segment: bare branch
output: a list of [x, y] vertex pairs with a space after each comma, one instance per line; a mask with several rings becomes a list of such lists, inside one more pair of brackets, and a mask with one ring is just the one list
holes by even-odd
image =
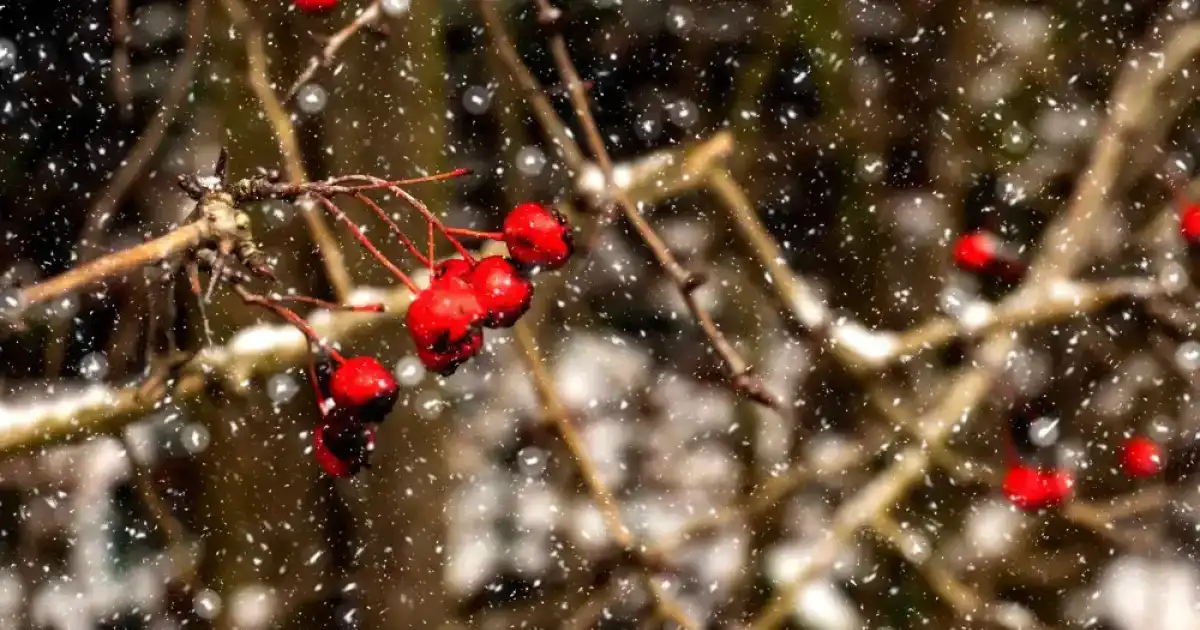
[[[294, 127], [286, 111], [277, 97], [269, 79], [268, 64], [262, 31], [241, 0], [221, 0], [232, 21], [243, 33], [248, 64], [247, 80], [258, 99], [279, 143], [288, 178], [294, 185], [307, 181], [308, 177], [303, 165]], [[322, 217], [311, 204], [301, 204], [300, 209], [311, 237], [321, 255], [328, 279], [339, 302], [344, 301], [352, 290], [353, 284], [343, 254], [334, 235]]]
[[314, 55], [286, 93], [286, 101], [293, 99], [300, 88], [311, 80], [319, 69], [329, 66], [345, 43], [361, 29], [376, 22], [382, 14], [381, 9], [381, 0], [374, 0], [370, 5], [359, 13], [353, 21], [328, 38], [327, 42], [319, 54]]
[[[190, 0], [188, 7], [188, 25], [184, 53], [173, 73], [158, 110], [125, 158], [121, 167], [114, 175], [89, 212], [80, 235], [80, 242], [90, 249], [97, 246], [102, 232], [135, 183], [140, 179], [157, 151], [187, 94], [195, 72], [203, 45], [207, 23], [208, 0]], [[128, 75], [128, 68], [121, 69], [115, 58], [113, 72], [117, 75]], [[119, 34], [114, 28], [114, 39], [128, 40], [128, 32]], [[114, 2], [114, 19], [118, 10]], [[125, 59], [126, 66], [128, 61], [126, 52]]]

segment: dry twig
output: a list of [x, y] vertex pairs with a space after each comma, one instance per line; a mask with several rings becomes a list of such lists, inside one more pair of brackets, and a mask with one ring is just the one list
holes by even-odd
[[[248, 64], [247, 81], [256, 95], [279, 143], [288, 179], [295, 185], [309, 180], [303, 165], [294, 127], [286, 111], [276, 95], [269, 77], [267, 57], [261, 28], [240, 0], [221, 0], [232, 21], [243, 33]], [[311, 204], [303, 203], [299, 207], [304, 218], [310, 235], [319, 251], [323, 261], [327, 277], [338, 302], [344, 302], [354, 286], [342, 252], [334, 235], [322, 217]]]
[[378, 21], [382, 15], [381, 6], [381, 0], [374, 0], [371, 4], [360, 12], [353, 21], [328, 38], [320, 53], [314, 55], [286, 93], [285, 101], [291, 101], [302, 86], [312, 80], [318, 70], [329, 66], [345, 43], [361, 29]]

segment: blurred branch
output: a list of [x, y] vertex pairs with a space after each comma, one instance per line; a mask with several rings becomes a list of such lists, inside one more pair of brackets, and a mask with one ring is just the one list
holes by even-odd
[[1100, 309], [1116, 301], [1127, 298], [1146, 299], [1164, 295], [1168, 290], [1152, 279], [1133, 278], [1109, 280], [1090, 284], [1068, 280], [1054, 282], [1023, 293], [1020, 299], [1009, 299], [995, 306], [982, 302], [970, 305], [963, 318], [935, 317], [907, 331], [897, 333], [869, 330], [854, 321], [836, 319], [817, 292], [788, 266], [784, 252], [762, 223], [751, 201], [726, 169], [714, 168], [708, 175], [709, 188], [724, 205], [759, 262], [768, 273], [768, 282], [791, 319], [847, 367], [859, 373], [874, 371], [911, 358], [920, 351], [934, 349], [958, 339], [975, 339], [991, 333], [1060, 322]]
[[[1132, 54], [1117, 82], [1108, 118], [1083, 176], [1064, 214], [1050, 223], [1030, 269], [1030, 279], [1003, 302], [1020, 303], [1064, 278], [1069, 278], [1084, 264], [1095, 239], [1094, 230], [1088, 230], [1097, 212], [1111, 212], [1107, 197], [1115, 183], [1125, 140], [1141, 118], [1161, 113], [1151, 108], [1158, 85], [1200, 50], [1200, 23], [1183, 26], [1160, 53]], [[955, 425], [965, 421], [989, 390], [994, 376], [1000, 372], [1017, 339], [1011, 330], [997, 330], [978, 349], [973, 366], [944, 386], [945, 400], [922, 420], [923, 444], [910, 447], [855, 495], [845, 501], [835, 515], [828, 535], [815, 549], [797, 577], [781, 587], [750, 628], [764, 630], [778, 626], [791, 611], [802, 588], [815, 577], [827, 572], [844, 546], [859, 529], [902, 499], [909, 486], [924, 477], [930, 462], [929, 450], [941, 447]]]
[[555, 386], [547, 372], [536, 342], [527, 325], [520, 321], [514, 328], [514, 332], [539, 397], [546, 412], [546, 420], [552, 424], [575, 462], [588, 490], [604, 518], [606, 527], [623, 551], [636, 559], [645, 586], [655, 600], [655, 614], [665, 620], [671, 620], [687, 630], [699, 629], [682, 610], [670, 601], [655, 580], [653, 568], [663, 563], [646, 555], [642, 546], [636, 544], [620, 513], [620, 506], [610, 490], [602, 480], [582, 438], [572, 424], [569, 412], [557, 393]]
[[910, 529], [904, 529], [889, 516], [880, 513], [873, 522], [871, 527], [883, 541], [891, 546], [918, 570], [941, 599], [952, 608], [961, 619], [968, 622], [983, 619], [999, 627], [1014, 630], [1041, 630], [1045, 628], [1034, 615], [1023, 609], [1017, 611], [985, 598], [974, 589], [962, 582], [946, 567], [934, 557], [933, 543], [925, 537]]
[[[658, 263], [675, 284], [689, 310], [708, 339], [711, 347], [721, 358], [727, 370], [729, 387], [737, 393], [778, 411], [780, 403], [752, 374], [750, 366], [723, 334], [710, 314], [700, 306], [695, 293], [704, 283], [704, 278], [685, 269], [678, 261], [642, 214], [640, 209], [625, 189], [616, 184], [613, 164], [593, 116], [584, 85], [571, 59], [564, 39], [559, 30], [560, 12], [545, 0], [537, 0], [539, 24], [550, 31], [548, 42], [559, 73], [567, 89], [577, 117], [583, 126], [585, 138], [600, 170], [606, 196], [616, 203], [643, 241], [652, 251]], [[543, 126], [557, 141], [573, 148], [564, 151], [564, 159], [577, 173], [582, 165], [581, 154], [562, 121], [555, 114], [542, 88], [520, 59], [506, 33], [492, 0], [480, 0], [479, 5], [491, 38], [512, 76], [525, 92]], [[607, 203], [598, 207], [603, 215]]]
[[[124, 159], [121, 167], [115, 174], [88, 213], [78, 241], [89, 251], [97, 247], [103, 230], [133, 186], [142, 176], [161, 144], [189, 90], [203, 46], [207, 24], [208, 0], [190, 0], [188, 4], [188, 27], [183, 55], [173, 73], [159, 108], [152, 120], [142, 132], [137, 141]], [[115, 59], [113, 73], [128, 75], [128, 68], [118, 69]], [[128, 32], [121, 36], [127, 40]], [[127, 52], [124, 63], [128, 64]], [[117, 10], [114, 5], [114, 19]], [[114, 38], [118, 35], [114, 28]]]
[[[286, 111], [274, 91], [269, 77], [267, 57], [261, 28], [240, 0], [220, 0], [232, 21], [243, 34], [248, 65], [247, 72], [247, 81], [257, 97], [279, 143], [288, 178], [292, 184], [299, 184], [308, 180], [308, 176], [303, 165], [294, 127]], [[338, 302], [345, 301], [354, 286], [342, 252], [335, 237], [321, 215], [312, 204], [302, 203], [298, 206], [305, 220], [310, 235], [322, 258], [326, 274]]]
[[119, 110], [119, 116], [124, 120], [128, 120], [132, 113], [131, 109], [132, 99], [129, 74], [130, 66], [129, 43], [130, 38], [129, 19], [129, 0], [111, 0], [110, 5], [111, 33], [113, 48], [111, 59], [111, 74], [113, 95]]
[[302, 86], [312, 80], [318, 70], [331, 64], [343, 45], [362, 28], [376, 22], [381, 16], [381, 0], [374, 0], [371, 4], [360, 12], [353, 21], [330, 37], [319, 54], [313, 56], [305, 68], [287, 91], [285, 100], [291, 101]]

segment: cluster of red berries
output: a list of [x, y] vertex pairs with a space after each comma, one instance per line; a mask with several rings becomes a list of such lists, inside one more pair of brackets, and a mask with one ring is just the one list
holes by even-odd
[[321, 421], [312, 434], [312, 446], [315, 459], [325, 472], [334, 477], [352, 476], [369, 465], [369, 459], [374, 447], [376, 426], [383, 421], [395, 406], [400, 391], [394, 376], [375, 357], [363, 356], [345, 359], [335, 352], [330, 352], [332, 361], [325, 359], [310, 364], [310, 378], [317, 398]]
[[506, 216], [501, 233], [485, 233], [447, 228], [448, 236], [465, 235], [504, 241], [510, 257], [491, 256], [476, 261], [463, 249], [460, 256], [436, 265], [430, 286], [416, 295], [407, 312], [407, 325], [417, 349], [418, 357], [427, 369], [443, 375], [450, 375], [463, 363], [478, 353], [483, 345], [482, 327], [501, 328], [512, 326], [529, 308], [533, 291], [528, 272], [534, 269], [554, 269], [564, 265], [574, 250], [571, 231], [561, 214], [535, 203], [521, 203]]
[[[1068, 501], [1074, 486], [1074, 478], [1071, 472], [1060, 468], [1032, 466], [1020, 463], [1009, 467], [1004, 476], [1002, 487], [1003, 494], [1016, 507], [1025, 511], [1036, 511], [1057, 507]], [[1135, 435], [1125, 440], [1119, 454], [1121, 471], [1130, 478], [1139, 480], [1153, 478], [1163, 470], [1164, 460], [1161, 445], [1145, 436]]]

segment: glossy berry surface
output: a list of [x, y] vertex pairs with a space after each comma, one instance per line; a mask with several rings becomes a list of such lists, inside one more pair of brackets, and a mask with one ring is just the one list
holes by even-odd
[[1070, 496], [1074, 483], [1072, 476], [1067, 471], [1034, 468], [1022, 465], [1014, 465], [1006, 472], [1003, 482], [1003, 493], [1014, 506], [1025, 511], [1035, 511], [1060, 505]]
[[509, 259], [498, 256], [491, 256], [480, 260], [468, 274], [467, 279], [487, 313], [483, 325], [494, 328], [511, 327], [529, 309], [533, 291], [532, 285]]
[[312, 14], [317, 13], [321, 13], [331, 11], [338, 6], [340, 0], [294, 0], [294, 5], [300, 12]]
[[338, 407], [356, 412], [360, 421], [367, 422], [380, 422], [391, 412], [399, 395], [399, 386], [392, 373], [373, 357], [364, 356], [349, 358], [335, 369], [330, 379], [329, 388], [331, 396]]
[[531, 267], [536, 266], [554, 270], [564, 265], [573, 252], [573, 240], [570, 228], [562, 215], [537, 203], [527, 202], [517, 205], [505, 218], [502, 233], [511, 257], [521, 265]]
[[969, 272], [978, 274], [990, 272], [996, 263], [999, 252], [999, 240], [993, 235], [982, 230], [961, 235], [955, 244], [953, 254], [955, 263], [959, 268]]
[[346, 415], [335, 411], [326, 418], [325, 422], [316, 428], [313, 433], [313, 456], [327, 475], [340, 478], [352, 476], [369, 466], [369, 459], [375, 445], [375, 429], [373, 425], [366, 425], [355, 422]]
[[476, 333], [456, 346], [444, 351], [438, 351], [418, 348], [417, 356], [427, 370], [443, 376], [448, 376], [454, 373], [458, 367], [479, 353], [483, 345], [483, 335], [481, 331]]
[[435, 268], [433, 276], [434, 281], [450, 278], [465, 279], [472, 269], [471, 263], [462, 258], [450, 258], [439, 263]]
[[466, 340], [476, 334], [486, 316], [486, 312], [472, 287], [466, 281], [456, 278], [446, 278], [421, 291], [409, 307], [406, 320], [409, 331], [418, 349], [446, 352], [456, 348]]
[[1180, 219], [1180, 231], [1185, 241], [1190, 245], [1200, 245], [1200, 204], [1189, 204], [1182, 209]]
[[1133, 478], [1146, 478], [1156, 476], [1163, 468], [1163, 458], [1161, 445], [1144, 436], [1135, 436], [1128, 439], [1124, 444], [1120, 456], [1121, 468], [1126, 475]]

